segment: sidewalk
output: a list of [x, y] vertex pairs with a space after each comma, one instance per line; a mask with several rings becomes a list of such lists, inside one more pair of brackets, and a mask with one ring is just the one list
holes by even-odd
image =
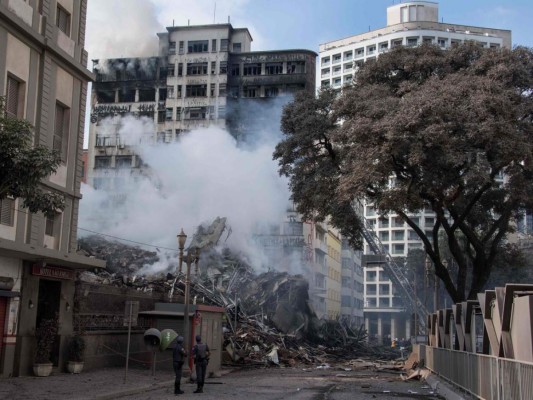
[[[117, 398], [125, 395], [143, 392], [149, 390], [165, 387], [173, 388], [174, 376], [171, 371], [156, 371], [155, 376], [151, 376], [151, 369], [129, 368], [126, 384], [124, 382], [125, 368], [108, 368], [100, 370], [85, 372], [78, 374], [61, 373], [57, 372], [48, 377], [31, 377], [33, 376], [0, 379], [0, 399], [21, 400], [60, 400], [65, 399], [73, 400], [96, 399], [100, 400]], [[230, 370], [223, 370], [222, 374], [230, 373]], [[189, 378], [183, 378], [182, 383], [186, 382]]]

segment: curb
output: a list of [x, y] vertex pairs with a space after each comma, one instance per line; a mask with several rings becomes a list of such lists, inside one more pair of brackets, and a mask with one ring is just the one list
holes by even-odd
[[93, 399], [98, 400], [110, 400], [126, 396], [145, 392], [162, 388], [166, 387], [173, 388], [174, 380], [168, 380], [170, 381], [160, 382], [157, 383], [129, 389], [125, 389], [112, 392], [106, 394], [93, 397]]

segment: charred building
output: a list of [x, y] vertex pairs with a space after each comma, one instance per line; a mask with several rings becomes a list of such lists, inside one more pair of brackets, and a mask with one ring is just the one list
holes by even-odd
[[96, 188], [115, 189], [119, 187], [122, 177], [119, 168], [136, 169], [140, 173], [146, 172], [141, 161], [132, 150], [131, 146], [138, 143], [130, 143], [119, 134], [124, 116], [147, 117], [156, 125], [149, 141], [169, 143], [179, 139], [181, 134], [199, 128], [213, 126], [225, 128], [240, 141], [247, 141], [268, 121], [279, 121], [283, 105], [291, 99], [295, 91], [304, 90], [315, 93], [315, 65], [317, 54], [309, 50], [290, 50], [251, 52], [252, 38], [247, 28], [235, 28], [230, 24], [208, 25], [171, 27], [159, 35], [159, 52], [158, 57], [94, 60], [93, 70], [96, 75], [91, 98], [91, 119], [89, 143], [88, 182]]

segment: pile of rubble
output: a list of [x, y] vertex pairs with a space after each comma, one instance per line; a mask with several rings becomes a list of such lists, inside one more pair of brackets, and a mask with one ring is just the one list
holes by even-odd
[[[217, 218], [211, 226], [199, 228], [190, 246], [202, 248], [199, 275], [193, 275], [191, 281], [191, 299], [198, 303], [220, 306], [226, 310], [224, 333], [225, 362], [252, 365], [279, 365], [314, 364], [325, 365], [329, 362], [345, 363], [359, 357], [370, 356], [387, 359], [399, 358], [399, 351], [390, 348], [367, 345], [365, 330], [361, 327], [354, 329], [341, 321], [326, 321], [318, 319], [310, 305], [307, 280], [302, 275], [291, 275], [285, 272], [269, 271], [258, 275], [250, 264], [240, 255], [226, 248], [221, 251], [215, 249], [225, 231], [230, 233], [224, 218]], [[139, 248], [111, 241], [95, 236], [79, 239], [80, 247], [84, 254], [107, 260], [107, 271], [84, 272], [79, 275], [82, 281], [132, 288], [140, 291], [163, 293], [172, 301], [181, 301], [185, 292], [184, 274], [177, 273], [176, 265], [169, 265], [169, 271], [151, 276], [137, 274], [140, 269], [159, 261], [158, 253], [145, 251]]]

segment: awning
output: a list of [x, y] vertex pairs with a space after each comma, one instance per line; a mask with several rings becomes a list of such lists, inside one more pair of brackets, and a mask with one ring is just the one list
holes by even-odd
[[59, 266], [80, 270], [98, 268], [105, 268], [106, 261], [80, 255], [75, 253], [65, 253], [60, 251], [8, 240], [0, 239], [0, 256], [11, 257], [33, 262], [42, 262]]
[[16, 291], [14, 291], [0, 290], [0, 297], [20, 297], [20, 292]]

